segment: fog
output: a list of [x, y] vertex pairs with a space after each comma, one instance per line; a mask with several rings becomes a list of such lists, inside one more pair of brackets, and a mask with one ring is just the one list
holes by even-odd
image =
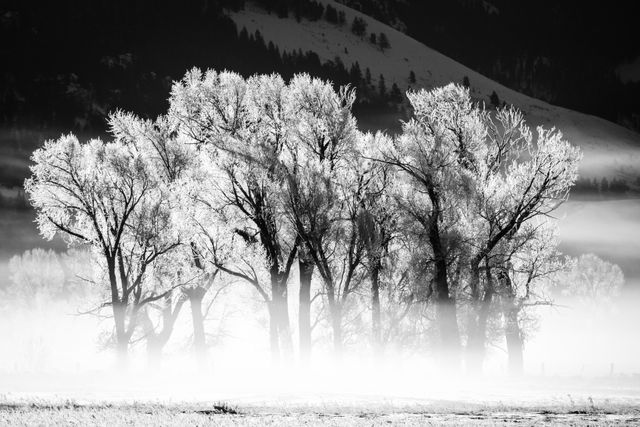
[[[333, 354], [330, 327], [319, 316], [322, 306], [318, 299], [313, 305], [318, 323], [312, 332], [312, 357], [307, 365], [299, 360], [297, 336], [298, 271], [293, 271], [289, 285], [289, 310], [294, 348], [275, 364], [270, 353], [267, 309], [251, 286], [241, 281], [224, 280], [224, 287], [214, 301], [205, 300], [206, 314], [207, 351], [204, 363], [194, 354], [190, 307], [186, 304], [181, 311], [173, 333], [159, 358], [150, 358], [144, 336], [138, 336], [131, 345], [129, 362], [124, 370], [118, 363], [112, 339], [113, 321], [108, 310], [87, 315], [103, 298], [93, 285], [76, 279], [76, 295], [53, 297], [47, 290], [60, 275], [42, 265], [26, 264], [26, 271], [42, 270], [40, 286], [29, 285], [38, 292], [27, 297], [16, 292], [10, 259], [37, 245], [52, 249], [59, 255], [66, 251], [61, 241], [45, 242], [38, 237], [31, 216], [12, 212], [3, 223], [2, 268], [3, 287], [0, 293], [0, 392], [7, 401], [33, 400], [93, 402], [114, 401], [209, 402], [224, 401], [236, 404], [293, 406], [383, 404], [409, 405], [447, 401], [529, 405], [590, 405], [589, 401], [621, 403], [636, 402], [640, 395], [640, 309], [640, 267], [637, 256], [640, 251], [640, 202], [636, 200], [570, 200], [553, 215], [560, 220], [560, 251], [573, 257], [592, 252], [605, 261], [619, 266], [624, 274], [624, 285], [604, 303], [575, 296], [555, 295], [552, 306], [536, 307], [529, 312], [524, 349], [524, 376], [513, 378], [508, 375], [508, 358], [503, 334], [492, 334], [487, 345], [487, 354], [481, 376], [467, 373], [462, 359], [458, 370], [443, 370], [430, 339], [416, 339], [416, 345], [387, 344], [383, 357], [374, 358], [366, 330], [356, 328], [340, 359]], [[83, 258], [71, 275], [80, 276], [92, 264]], [[322, 286], [314, 280], [316, 291]]]
[[[204, 363], [193, 354], [190, 306], [183, 307], [173, 333], [158, 360], [149, 357], [144, 336], [134, 341], [126, 369], [119, 366], [111, 341], [113, 320], [104, 309], [99, 315], [83, 313], [94, 307], [97, 300], [90, 283], [78, 282], [82, 297], [55, 298], [43, 291], [30, 298], [12, 294], [6, 285], [0, 305], [0, 391], [8, 401], [37, 398], [90, 402], [115, 401], [225, 401], [249, 405], [324, 405], [339, 402], [344, 405], [373, 401], [407, 405], [429, 402], [452, 401], [524, 404], [571, 404], [575, 402], [629, 402], [640, 397], [640, 341], [638, 335], [640, 296], [636, 256], [640, 234], [637, 200], [620, 201], [570, 201], [556, 214], [560, 221], [561, 251], [576, 256], [587, 251], [621, 266], [625, 277], [620, 293], [603, 304], [572, 296], [556, 296], [553, 306], [536, 307], [529, 314], [531, 321], [525, 337], [523, 377], [510, 378], [507, 367], [507, 353], [503, 336], [491, 336], [481, 376], [468, 374], [462, 361], [458, 371], [444, 371], [428, 339], [414, 345], [386, 345], [383, 357], [374, 357], [365, 331], [351, 338], [342, 357], [338, 358], [332, 352], [330, 328], [321, 319], [312, 333], [313, 349], [309, 364], [301, 363], [297, 350], [297, 280], [289, 282], [289, 304], [293, 342], [293, 351], [274, 364], [269, 349], [268, 312], [253, 289], [242, 281], [228, 281], [214, 301], [205, 301], [209, 308], [205, 324], [208, 347]], [[12, 284], [10, 261], [5, 254], [4, 283]], [[46, 284], [54, 279], [48, 269]]]
[[570, 201], [561, 206], [554, 215], [560, 220], [559, 236], [561, 241], [560, 248], [562, 252], [572, 255], [591, 252], [619, 265], [625, 273], [625, 291], [633, 291], [637, 289], [640, 282], [640, 265], [637, 258], [640, 253], [640, 200], [636, 199], [616, 200], [576, 200], [572, 197]]
[[[209, 344], [204, 364], [193, 354], [189, 307], [182, 311], [173, 334], [159, 359], [150, 359], [144, 338], [134, 342], [127, 367], [118, 366], [114, 349], [108, 344], [113, 319], [79, 313], [83, 305], [75, 301], [58, 301], [37, 297], [28, 307], [20, 301], [3, 300], [0, 329], [0, 392], [10, 401], [31, 398], [54, 400], [73, 399], [78, 402], [131, 401], [191, 402], [222, 401], [248, 405], [324, 405], [339, 402], [346, 405], [369, 401], [406, 405], [428, 402], [452, 401], [513, 404], [568, 404], [572, 402], [624, 402], [640, 397], [640, 345], [637, 328], [640, 323], [640, 295], [628, 291], [603, 308], [578, 299], [563, 298], [552, 307], [538, 307], [531, 315], [536, 324], [527, 331], [524, 356], [524, 377], [510, 378], [507, 372], [507, 356], [503, 338], [491, 339], [482, 375], [468, 375], [462, 363], [458, 372], [443, 371], [433, 350], [426, 346], [387, 346], [383, 358], [374, 358], [365, 338], [354, 340], [340, 359], [333, 355], [328, 330], [320, 324], [314, 331], [313, 353], [308, 365], [298, 359], [295, 327], [292, 354], [284, 355], [280, 363], [274, 363], [270, 356], [266, 311], [249, 287], [242, 283], [231, 283], [232, 292], [223, 293], [211, 306], [206, 323]], [[290, 307], [292, 320], [296, 318], [296, 282], [290, 285]]]

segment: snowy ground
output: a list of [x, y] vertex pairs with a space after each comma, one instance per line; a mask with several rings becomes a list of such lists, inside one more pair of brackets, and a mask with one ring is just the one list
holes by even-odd
[[84, 426], [101, 425], [198, 426], [206, 425], [227, 426], [297, 426], [304, 425], [361, 426], [396, 425], [410, 426], [441, 425], [461, 426], [468, 425], [494, 426], [517, 425], [560, 425], [587, 426], [640, 425], [640, 411], [633, 407], [610, 407], [606, 409], [573, 409], [569, 407], [535, 408], [467, 406], [433, 406], [429, 405], [408, 407], [354, 407], [346, 408], [337, 406], [281, 408], [277, 407], [248, 408], [211, 405], [173, 404], [169, 405], [155, 404], [114, 405], [106, 403], [84, 406], [70, 402], [60, 405], [38, 402], [13, 405], [0, 405], [0, 424], [16, 426], [55, 425], [80, 425]]
[[416, 372], [410, 379], [399, 377], [389, 378], [372, 371], [367, 379], [363, 377], [345, 378], [338, 382], [331, 374], [320, 376], [312, 374], [307, 378], [301, 375], [265, 377], [241, 376], [235, 381], [233, 373], [228, 372], [218, 375], [191, 373], [177, 375], [157, 374], [142, 375], [134, 378], [105, 373], [73, 376], [41, 375], [1, 376], [0, 381], [0, 425], [176, 425], [467, 425], [472, 423], [482, 425], [546, 424], [557, 425], [640, 425], [640, 376], [619, 376], [607, 378], [529, 378], [517, 381], [505, 379], [483, 380], [454, 379], [438, 380]]

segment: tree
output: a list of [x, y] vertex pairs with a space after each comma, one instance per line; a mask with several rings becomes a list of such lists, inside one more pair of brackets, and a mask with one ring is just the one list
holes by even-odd
[[[209, 189], [200, 189], [192, 195], [210, 215], [198, 221], [198, 226], [203, 235], [196, 246], [196, 251], [220, 270], [251, 283], [263, 298], [268, 307], [271, 319], [270, 332], [273, 358], [278, 361], [281, 347], [291, 350], [291, 340], [288, 311], [287, 283], [290, 271], [297, 254], [298, 239], [288, 228], [283, 226], [278, 190], [281, 186], [277, 164], [289, 137], [289, 122], [296, 116], [287, 101], [286, 85], [280, 76], [256, 76], [246, 80], [234, 73], [209, 71], [204, 74], [194, 68], [172, 90], [170, 113], [179, 124], [178, 130], [183, 137], [199, 146], [203, 159], [204, 175], [198, 180], [209, 185]], [[257, 257], [261, 255], [269, 276], [270, 288], [265, 287], [257, 267], [238, 259], [225, 263], [218, 242], [217, 230], [210, 230], [215, 223], [225, 228], [223, 239], [243, 239], [245, 248]], [[250, 266], [249, 271], [237, 265]], [[236, 255], [242, 259], [242, 252]]]
[[562, 274], [558, 275], [551, 285], [551, 290], [556, 298], [571, 304], [577, 301], [588, 306], [590, 310], [596, 310], [605, 309], [612, 304], [615, 298], [619, 296], [624, 284], [624, 275], [619, 266], [602, 259], [594, 254], [584, 254], [578, 257], [567, 260], [567, 268]]
[[432, 267], [431, 278], [423, 286], [428, 288], [436, 307], [436, 324], [439, 332], [440, 350], [446, 360], [454, 364], [459, 356], [460, 341], [455, 304], [455, 291], [450, 283], [451, 267], [458, 255], [461, 244], [459, 208], [469, 191], [468, 185], [469, 179], [474, 170], [474, 159], [481, 143], [477, 129], [480, 119], [479, 111], [473, 109], [467, 91], [459, 86], [450, 85], [430, 91], [409, 92], [407, 96], [414, 109], [414, 117], [403, 125], [403, 132], [392, 145], [381, 149], [381, 160], [397, 168], [402, 178], [398, 201], [406, 219], [403, 228], [417, 240], [429, 242], [428, 252], [422, 254], [421, 261]]
[[612, 193], [620, 195], [624, 195], [629, 189], [628, 185], [623, 178], [614, 178], [611, 182], [609, 187], [609, 191]]
[[377, 37], [375, 33], [371, 33], [369, 38], [369, 42], [374, 45], [377, 45]]
[[416, 76], [413, 70], [411, 70], [409, 76], [409, 83], [411, 84], [415, 84], [416, 82]]
[[346, 17], [345, 12], [341, 10], [341, 11], [338, 12], [338, 23], [341, 27], [342, 26], [346, 23]]
[[494, 90], [490, 96], [490, 101], [491, 103], [496, 109], [500, 107], [501, 103], [500, 104], [500, 100], [497, 94]]
[[298, 315], [300, 358], [303, 363], [308, 363], [310, 358], [312, 348], [312, 340], [311, 335], [312, 331], [311, 312], [311, 304], [312, 300], [311, 293], [311, 288], [315, 265], [312, 257], [305, 245], [300, 245], [298, 256], [299, 280], [300, 285], [298, 306], [299, 310]]
[[384, 77], [381, 73], [378, 80], [378, 89], [379, 95], [381, 98], [385, 98], [387, 94], [386, 91], [386, 86]]
[[89, 252], [82, 249], [71, 249], [64, 253], [57, 253], [50, 249], [35, 248], [24, 252], [20, 255], [14, 255], [9, 261], [9, 283], [4, 291], [4, 295], [18, 303], [34, 308], [53, 300], [60, 300], [64, 301], [76, 299], [86, 294], [84, 282], [93, 280], [92, 265]]
[[[197, 167], [197, 154], [194, 147], [179, 140], [176, 136], [177, 123], [168, 116], [160, 116], [154, 121], [144, 120], [130, 113], [119, 111], [109, 116], [109, 124], [111, 132], [117, 141], [135, 146], [144, 152], [158, 174], [158, 182], [162, 184], [173, 197], [169, 199], [173, 216], [180, 222], [176, 214], [184, 204], [191, 202], [181, 197], [184, 187], [189, 185], [192, 178], [190, 174]], [[159, 270], [163, 272], [164, 278], [158, 275], [157, 281], [168, 277], [170, 282], [181, 283], [186, 277], [188, 282], [182, 288], [183, 295], [176, 296], [168, 295], [162, 308], [163, 330], [157, 335], [148, 316], [145, 326], [153, 341], [153, 352], [159, 353], [168, 340], [182, 305], [187, 298], [191, 308], [194, 333], [194, 349], [200, 362], [203, 363], [206, 351], [203, 310], [202, 305], [203, 299], [213, 284], [217, 271], [207, 272], [190, 244], [184, 244], [167, 263], [171, 264]], [[178, 231], [184, 236], [189, 235], [189, 230], [182, 227]]]
[[[394, 344], [399, 348], [419, 348], [424, 341], [420, 338], [425, 336], [426, 329], [421, 310], [427, 307], [429, 296], [419, 284], [425, 280], [424, 276], [426, 272], [424, 264], [420, 262], [421, 257], [414, 257], [419, 251], [414, 251], [411, 247], [412, 241], [406, 237], [400, 230], [402, 223], [398, 220], [396, 232], [391, 237], [383, 259], [380, 275], [380, 307], [379, 354], [381, 355], [387, 345]], [[401, 211], [395, 210], [397, 219], [401, 219]], [[375, 283], [372, 279], [372, 289]]]
[[375, 356], [381, 356], [383, 341], [383, 333], [381, 303], [382, 276], [393, 250], [391, 246], [393, 239], [397, 237], [399, 219], [394, 200], [394, 171], [388, 164], [377, 162], [371, 162], [371, 158], [381, 146], [391, 145], [391, 140], [384, 134], [378, 133], [374, 135], [366, 134], [358, 140], [358, 155], [366, 161], [363, 171], [364, 178], [367, 183], [363, 189], [364, 193], [361, 198], [358, 219], [358, 225], [360, 238], [364, 243], [365, 252], [364, 261], [371, 285], [371, 341]]
[[338, 24], [338, 12], [335, 7], [331, 6], [333, 5], [328, 4], [326, 7], [325, 12], [325, 19], [329, 22], [334, 24]]
[[358, 160], [354, 150], [358, 135], [351, 109], [355, 98], [353, 91], [343, 88], [336, 94], [330, 83], [304, 75], [294, 77], [290, 84], [297, 118], [293, 141], [283, 164], [286, 177], [285, 209], [289, 220], [314, 263], [323, 284], [330, 317], [335, 352], [340, 356], [343, 346], [343, 317], [349, 297], [360, 282], [364, 249], [363, 243], [358, 234], [357, 223], [361, 193], [366, 179], [358, 173]]
[[557, 248], [559, 243], [555, 226], [543, 221], [538, 223], [527, 222], [501, 244], [488, 260], [487, 279], [493, 281], [494, 291], [498, 298], [503, 321], [504, 334], [507, 347], [509, 375], [522, 376], [524, 347], [527, 336], [530, 332], [529, 324], [533, 321], [527, 310], [532, 307], [552, 304], [550, 297], [545, 293], [546, 283], [566, 268]]
[[468, 89], [470, 88], [470, 81], [468, 77], [469, 76], [464, 76], [462, 83], [463, 86]]
[[[141, 313], [141, 325], [144, 336], [147, 342], [147, 349], [150, 361], [155, 364], [160, 358], [163, 350], [172, 335], [178, 316], [186, 300], [185, 296], [179, 294], [177, 298], [172, 293], [168, 293], [160, 302], [148, 304]], [[159, 312], [159, 322], [154, 322], [152, 310]], [[155, 280], [163, 280], [159, 278]]]
[[364, 19], [357, 17], [355, 17], [352, 22], [351, 30], [353, 34], [360, 37], [364, 37], [366, 34], [367, 27], [367, 23]]
[[357, 87], [360, 87], [362, 84], [362, 80], [363, 78], [361, 70], [358, 62], [356, 61], [351, 67], [349, 74], [349, 81]]
[[[534, 139], [521, 114], [513, 108], [499, 109], [493, 121], [489, 115], [478, 111], [480, 121], [476, 126], [476, 133], [482, 141], [470, 180], [476, 187], [470, 195], [471, 204], [467, 219], [473, 234], [468, 237], [471, 246], [469, 250], [469, 295], [471, 302], [471, 313], [468, 318], [467, 365], [471, 372], [480, 371], [484, 352], [487, 316], [495, 290], [492, 286], [493, 281], [489, 279], [481, 283], [481, 268], [489, 269], [490, 254], [503, 242], [513, 240], [522, 227], [534, 220], [547, 216], [566, 200], [570, 189], [577, 178], [577, 170], [580, 157], [579, 151], [565, 140], [560, 132], [538, 128], [538, 138]], [[530, 159], [520, 160], [521, 153], [529, 153]]]
[[69, 245], [88, 244], [93, 248], [106, 279], [105, 283], [110, 291], [110, 300], [103, 305], [112, 307], [115, 325], [115, 338], [120, 360], [125, 361], [129, 342], [137, 324], [138, 313], [147, 304], [165, 297], [173, 288], [163, 289], [148, 281], [147, 270], [180, 244], [172, 233], [172, 226], [165, 197], [147, 160], [135, 147], [116, 142], [104, 143], [97, 139], [81, 145], [75, 136], [70, 135], [49, 141], [33, 153], [32, 177], [26, 181], [25, 188], [37, 213], [37, 222], [43, 237], [50, 239], [57, 235], [62, 236]]
[[393, 102], [401, 102], [402, 100], [402, 94], [399, 88], [395, 82], [394, 82], [391, 89], [390, 93], [390, 97]]
[[379, 48], [383, 51], [390, 48], [390, 44], [388, 39], [385, 33], [381, 32], [378, 37], [378, 44]]
[[[472, 103], [468, 89], [452, 84], [430, 91], [409, 92], [408, 97], [414, 109], [414, 118], [403, 125], [403, 132], [391, 147], [381, 150], [381, 160], [399, 168], [403, 189], [399, 194], [399, 206], [406, 213], [403, 229], [417, 241], [425, 241], [429, 243], [421, 258], [430, 266], [425, 277], [431, 277], [431, 283], [427, 285], [436, 306], [436, 321], [445, 353], [454, 363], [460, 344], [455, 299], [470, 299], [467, 334], [468, 365], [472, 371], [477, 362], [472, 355], [483, 353], [487, 319], [495, 287], [491, 275], [493, 251], [502, 243], [513, 240], [518, 231], [533, 219], [547, 215], [566, 199], [569, 189], [577, 177], [578, 150], [562, 139], [562, 133], [538, 129], [538, 138], [534, 141], [520, 114], [512, 109], [499, 110], [495, 123], [487, 113]], [[520, 156], [525, 151], [532, 157], [522, 161]], [[482, 267], [486, 272], [486, 280], [480, 280]], [[461, 286], [467, 280], [468, 287]]]

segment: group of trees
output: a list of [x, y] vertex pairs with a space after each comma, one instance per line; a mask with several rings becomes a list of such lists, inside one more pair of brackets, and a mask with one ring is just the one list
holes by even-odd
[[[351, 26], [351, 31], [353, 34], [362, 38], [365, 38], [367, 34], [367, 29], [368, 25], [366, 20], [360, 17], [356, 16], [353, 20]], [[379, 49], [383, 51], [391, 47], [388, 39], [385, 33], [381, 32], [378, 34], [372, 32], [369, 36], [370, 43], [379, 47]]]
[[[168, 324], [184, 295], [190, 299], [195, 328], [202, 328], [201, 298], [225, 277], [249, 284], [264, 302], [269, 318], [270, 345], [274, 361], [293, 352], [292, 321], [289, 312], [289, 284], [295, 271], [299, 274], [298, 329], [299, 354], [304, 361], [311, 355], [312, 313], [319, 313], [330, 331], [335, 354], [342, 355], [357, 322], [371, 329], [365, 335], [377, 355], [391, 343], [423, 342], [457, 368], [464, 354], [468, 370], [480, 371], [492, 321], [501, 323], [514, 373], [521, 370], [523, 345], [520, 319], [527, 307], [546, 302], [540, 290], [544, 279], [562, 268], [549, 214], [565, 199], [576, 178], [580, 153], [556, 131], [539, 128], [535, 137], [517, 110], [508, 107], [491, 114], [472, 102], [467, 89], [458, 85], [407, 93], [414, 114], [397, 137], [361, 132], [351, 112], [356, 93], [345, 86], [336, 91], [330, 83], [301, 73], [287, 82], [276, 74], [244, 77], [232, 72], [192, 70], [173, 85], [168, 113], [152, 121], [121, 111], [109, 116], [113, 140], [81, 143], [71, 134], [49, 142], [33, 154], [32, 175], [25, 188], [38, 213], [37, 222], [44, 237], [63, 236], [69, 244], [89, 244], [100, 267], [100, 279], [110, 296], [104, 305], [114, 316], [117, 348], [124, 359], [134, 330], [147, 324], [148, 333], [158, 332], [144, 320], [146, 306], [163, 301]], [[318, 283], [319, 293], [313, 297], [313, 283]]]
[[10, 300], [28, 308], [40, 309], [42, 305], [48, 304], [52, 301], [78, 301], [90, 297], [90, 288], [86, 285], [92, 278], [90, 255], [87, 251], [75, 248], [71, 249], [64, 253], [57, 253], [50, 249], [35, 248], [14, 256], [9, 260], [9, 280], [3, 291], [3, 300]]
[[[255, 2], [262, 7], [269, 13], [274, 12], [281, 18], [288, 18], [291, 11], [298, 22], [303, 18], [312, 21], [316, 21], [325, 16], [325, 19], [330, 20], [329, 15], [333, 18], [333, 13], [328, 10], [325, 13], [325, 8], [322, 3], [312, 0], [283, 0], [271, 1], [259, 0]], [[244, 8], [244, 0], [240, 4], [234, 5], [234, 8], [240, 9]]]
[[390, 48], [390, 44], [388, 39], [385, 33], [381, 32], [377, 35], [375, 34], [377, 33], [371, 33], [369, 39], [370, 43], [378, 46], [380, 50], [384, 51], [386, 49]]

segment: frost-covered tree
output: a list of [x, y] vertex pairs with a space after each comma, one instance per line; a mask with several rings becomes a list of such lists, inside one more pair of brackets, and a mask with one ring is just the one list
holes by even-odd
[[[448, 353], [457, 353], [460, 343], [455, 297], [470, 298], [470, 304], [467, 328], [469, 354], [483, 354], [487, 315], [492, 293], [485, 280], [481, 282], [481, 268], [488, 268], [488, 256], [500, 243], [513, 237], [523, 225], [534, 218], [548, 214], [566, 199], [569, 189], [577, 177], [578, 150], [562, 139], [562, 134], [556, 131], [539, 128], [537, 138], [533, 138], [521, 115], [513, 109], [498, 110], [495, 120], [471, 101], [468, 89], [453, 84], [430, 91], [409, 92], [408, 97], [414, 109], [414, 118], [403, 125], [403, 132], [392, 147], [382, 151], [382, 160], [398, 168], [405, 178], [399, 202], [411, 226], [405, 228], [419, 238], [429, 242], [429, 249], [425, 256], [432, 267], [432, 296], [436, 305], [436, 317], [441, 341]], [[478, 359], [469, 358], [468, 365], [472, 370]]]
[[469, 315], [467, 319], [467, 369], [473, 372], [481, 370], [485, 346], [487, 321], [494, 291], [491, 280], [482, 280], [481, 269], [490, 269], [489, 259], [493, 251], [505, 241], [512, 241], [521, 228], [532, 221], [542, 220], [566, 200], [570, 189], [577, 178], [577, 170], [580, 157], [579, 151], [564, 139], [559, 131], [537, 128], [537, 138], [534, 138], [521, 113], [512, 108], [498, 109], [494, 117], [484, 112], [480, 112], [479, 134], [482, 138], [483, 144], [472, 178], [473, 190], [469, 195], [465, 217], [469, 259], [468, 296], [470, 300]]
[[162, 303], [155, 303], [161, 313], [162, 328], [155, 327], [147, 311], [144, 326], [149, 339], [152, 352], [158, 353], [169, 339], [173, 330], [173, 326], [186, 299], [190, 304], [194, 334], [194, 349], [198, 357], [203, 360], [206, 350], [203, 309], [203, 300], [208, 291], [212, 288], [217, 271], [210, 272], [206, 271], [201, 261], [194, 252], [192, 246], [186, 239], [189, 234], [189, 226], [181, 212], [185, 203], [192, 203], [185, 195], [193, 180], [193, 172], [199, 163], [196, 148], [179, 137], [177, 122], [166, 116], [160, 116], [155, 121], [141, 119], [133, 114], [119, 111], [111, 115], [109, 119], [110, 130], [117, 141], [137, 147], [149, 161], [156, 174], [156, 180], [164, 189], [174, 227], [185, 243], [174, 250], [170, 257], [165, 257], [165, 264], [154, 269], [156, 280], [163, 281], [169, 286], [182, 283], [180, 294], [167, 295]]
[[616, 297], [620, 295], [624, 282], [624, 275], [619, 266], [602, 259], [594, 254], [585, 254], [567, 260], [567, 267], [565, 271], [558, 275], [551, 285], [550, 290], [556, 298], [571, 303], [579, 302], [598, 310], [605, 309], [612, 304]]
[[430, 294], [436, 306], [436, 318], [441, 350], [454, 358], [459, 352], [460, 342], [456, 310], [455, 284], [450, 283], [452, 273], [451, 268], [462, 246], [461, 213], [465, 202], [472, 190], [474, 175], [483, 144], [480, 112], [473, 107], [467, 91], [458, 86], [450, 85], [430, 91], [408, 92], [407, 96], [414, 109], [413, 119], [403, 124], [403, 133], [389, 147], [382, 147], [381, 154], [382, 160], [398, 169], [401, 177], [398, 204], [403, 213], [406, 224], [402, 227], [415, 239], [428, 242], [428, 247], [422, 255], [422, 261], [430, 266], [430, 279], [425, 278], [424, 287], [430, 288]]
[[[286, 85], [279, 75], [257, 76], [246, 80], [234, 73], [192, 70], [172, 89], [170, 116], [179, 123], [179, 132], [190, 142], [200, 147], [205, 173], [205, 180], [212, 187], [200, 201], [200, 206], [208, 207], [214, 228], [225, 229], [226, 236], [211, 236], [211, 230], [205, 233], [214, 240], [204, 239], [209, 243], [205, 248], [196, 247], [196, 251], [216, 264], [222, 271], [244, 279], [253, 285], [265, 301], [269, 309], [272, 353], [277, 359], [281, 348], [291, 350], [291, 337], [289, 323], [287, 281], [297, 253], [298, 239], [282, 219], [281, 199], [279, 193], [282, 183], [278, 168], [280, 157], [289, 137], [289, 122], [297, 115], [287, 97]], [[244, 259], [231, 260], [220, 254], [220, 248], [238, 244], [237, 240], [242, 238], [246, 251], [234, 254]], [[259, 269], [263, 265], [269, 277], [266, 284]], [[246, 261], [245, 254], [253, 259], [262, 258], [256, 265]], [[209, 225], [201, 221], [201, 229], [210, 229]], [[222, 246], [219, 239], [227, 240]]]
[[[358, 220], [360, 238], [363, 240], [365, 249], [364, 263], [368, 273], [371, 286], [371, 338], [372, 346], [376, 355], [381, 355], [383, 343], [383, 332], [381, 302], [381, 292], [385, 282], [384, 277], [388, 275], [393, 276], [393, 271], [387, 272], [391, 267], [391, 260], [398, 250], [397, 245], [393, 245], [393, 240], [399, 237], [399, 215], [394, 196], [395, 188], [395, 170], [388, 164], [370, 160], [381, 148], [391, 144], [391, 139], [382, 133], [362, 135], [358, 140], [358, 156], [362, 159], [361, 174], [365, 177], [366, 181], [360, 201], [360, 210]], [[387, 289], [391, 296], [396, 289], [389, 285]], [[405, 280], [400, 278], [400, 282]]]
[[70, 245], [87, 244], [92, 247], [102, 272], [101, 282], [109, 289], [110, 298], [104, 305], [111, 307], [115, 324], [115, 340], [119, 355], [124, 361], [130, 340], [136, 328], [139, 312], [146, 304], [161, 299], [172, 290], [159, 287], [148, 278], [147, 271], [154, 263], [179, 245], [170, 222], [169, 206], [155, 177], [155, 172], [143, 154], [134, 147], [118, 142], [103, 142], [97, 139], [81, 144], [73, 134], [47, 141], [44, 146], [33, 153], [32, 176], [25, 183], [26, 191], [37, 212], [37, 223], [43, 236], [50, 239], [59, 234]]
[[364, 172], [365, 165], [356, 153], [356, 139], [363, 137], [357, 130], [351, 110], [355, 97], [353, 91], [343, 87], [337, 93], [330, 83], [304, 75], [297, 75], [290, 83], [296, 120], [293, 131], [294, 137], [283, 160], [287, 186], [285, 197], [285, 208], [289, 220], [315, 265], [323, 284], [336, 354], [340, 354], [343, 347], [344, 312], [349, 296], [360, 283], [363, 272], [364, 241], [360, 237], [358, 227], [360, 207], [364, 193], [370, 179]]
[[27, 251], [20, 255], [14, 255], [9, 261], [9, 282], [3, 293], [3, 298], [31, 308], [35, 308], [52, 300], [68, 301], [73, 300], [77, 302], [83, 296], [89, 295], [91, 292], [85, 292], [86, 288], [85, 284], [93, 280], [93, 271], [89, 251], [81, 249], [71, 249], [63, 253], [57, 253], [50, 249], [35, 248]]
[[532, 332], [535, 322], [535, 317], [530, 309], [536, 306], [553, 304], [547, 292], [547, 284], [566, 268], [565, 261], [560, 255], [557, 249], [559, 241], [555, 224], [550, 224], [542, 218], [526, 223], [501, 243], [488, 258], [485, 271], [487, 291], [496, 299], [490, 301], [495, 309], [492, 314], [500, 314], [507, 348], [509, 373], [516, 376], [521, 375], [523, 370], [523, 358], [525, 341]]

